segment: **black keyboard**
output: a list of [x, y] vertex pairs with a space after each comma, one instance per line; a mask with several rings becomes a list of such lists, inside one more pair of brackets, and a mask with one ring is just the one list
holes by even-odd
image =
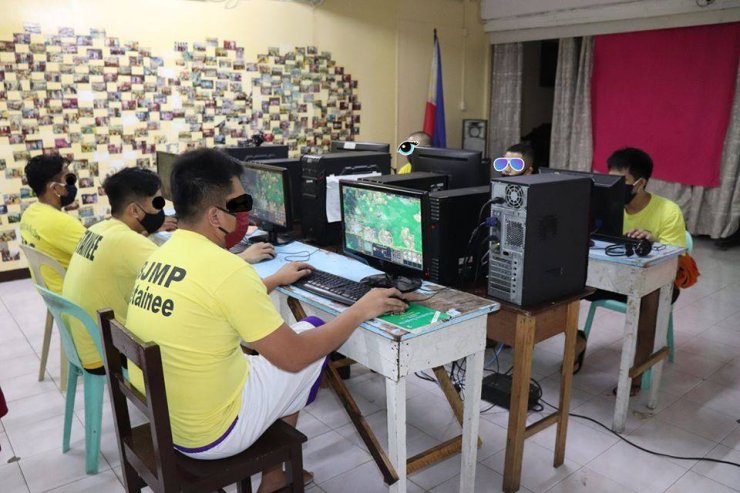
[[346, 305], [352, 305], [372, 289], [370, 286], [335, 275], [324, 271], [314, 270], [311, 274], [297, 281], [293, 285], [310, 292]]

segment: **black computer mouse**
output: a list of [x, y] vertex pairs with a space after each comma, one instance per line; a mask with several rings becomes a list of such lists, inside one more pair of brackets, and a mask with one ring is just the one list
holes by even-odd
[[266, 233], [262, 235], [254, 235], [248, 238], [247, 242], [250, 245], [257, 243], [264, 243], [268, 242], [269, 237]]

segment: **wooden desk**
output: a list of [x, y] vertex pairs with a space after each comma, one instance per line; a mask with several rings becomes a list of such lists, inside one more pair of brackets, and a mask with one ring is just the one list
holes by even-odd
[[[592, 293], [594, 289], [589, 289], [584, 292], [555, 302], [524, 309], [518, 306], [501, 301], [501, 310], [488, 316], [487, 338], [512, 346], [514, 354], [513, 376], [504, 470], [503, 489], [506, 493], [516, 492], [520, 487], [521, 472], [523, 459], [524, 440], [552, 425], [557, 423], [557, 430], [554, 463], [554, 467], [559, 467], [564, 462], [573, 367], [580, 301], [584, 297]], [[561, 377], [560, 397], [557, 411], [530, 425], [526, 426], [529, 390], [529, 384], [531, 376], [534, 345], [560, 333], [565, 333], [565, 341]]]
[[[389, 460], [342, 383], [330, 368], [329, 378], [363, 439], [390, 486], [390, 492], [405, 492], [407, 471], [420, 469], [440, 458], [462, 450], [460, 492], [474, 492], [482, 377], [487, 315], [499, 308], [498, 303], [452, 289], [437, 293], [422, 304], [443, 312], [451, 311], [454, 315], [450, 320], [437, 322], [411, 332], [377, 319], [362, 324], [338, 350], [349, 358], [386, 377], [389, 443]], [[463, 429], [462, 436], [442, 444], [425, 454], [413, 457], [407, 470], [406, 433], [406, 378], [418, 371], [439, 367], [462, 358], [466, 360], [467, 369], [465, 382], [466, 398], [463, 404], [450, 385], [446, 385], [444, 372], [435, 371]], [[354, 260], [296, 242], [277, 249], [277, 259], [255, 265], [258, 274], [263, 277], [270, 275], [286, 263], [286, 259], [301, 259], [299, 252], [305, 252], [305, 259], [317, 268], [357, 280], [376, 271]], [[308, 314], [329, 320], [348, 307], [293, 287], [281, 287], [271, 294], [284, 319], [289, 323]], [[436, 290], [442, 287], [425, 283], [427, 289]]]
[[[666, 344], [668, 322], [670, 313], [672, 289], [677, 270], [679, 256], [685, 252], [685, 248], [655, 244], [653, 252], [647, 257], [611, 257], [606, 255], [603, 249], [608, 243], [597, 241], [589, 253], [587, 285], [595, 288], [626, 295], [627, 299], [627, 308], [617, 390], [617, 394], [612, 429], [617, 432], [623, 432], [625, 428], [632, 379], [652, 367], [652, 380], [648, 405], [651, 410], [656, 408], [661, 379], [663, 362], [669, 353]], [[641, 298], [660, 289], [653, 353], [645, 362], [635, 362], [638, 324]]]

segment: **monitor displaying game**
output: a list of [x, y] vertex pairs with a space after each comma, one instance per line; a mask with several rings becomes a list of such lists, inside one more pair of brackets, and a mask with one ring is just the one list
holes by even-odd
[[245, 189], [253, 198], [253, 206], [250, 216], [262, 223], [262, 229], [268, 230], [271, 225], [286, 229], [292, 227], [290, 208], [287, 203], [289, 199], [287, 170], [274, 166], [251, 163], [244, 163], [244, 171], [241, 177], [241, 182]]

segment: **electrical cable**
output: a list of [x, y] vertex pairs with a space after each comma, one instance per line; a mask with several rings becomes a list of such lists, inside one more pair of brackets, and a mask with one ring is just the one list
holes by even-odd
[[[736, 463], [729, 461], [704, 457], [684, 457], [652, 451], [634, 443], [600, 422], [590, 417], [573, 413], [569, 413], [569, 416], [589, 421], [594, 423], [605, 429], [630, 445], [642, 451], [652, 455], [669, 458], [680, 460], [684, 460], [705, 461], [739, 467], [740, 469], [740, 463]], [[540, 397], [540, 401], [550, 407], [557, 411], [559, 408], [549, 403]]]

